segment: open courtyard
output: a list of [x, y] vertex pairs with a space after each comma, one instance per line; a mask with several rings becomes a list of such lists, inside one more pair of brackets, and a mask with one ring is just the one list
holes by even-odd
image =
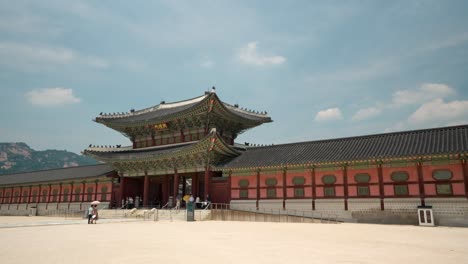
[[[214, 221], [192, 222], [164, 222], [142, 221], [122, 222], [102, 221], [96, 225], [86, 225], [85, 220], [53, 218], [0, 217], [0, 238], [0, 263], [32, 263], [36, 264], [47, 263], [176, 263], [309, 263], [468, 263], [468, 229], [464, 228], [404, 226], [390, 225], [351, 224], [262, 223], [258, 222], [222, 222]], [[40, 225], [31, 226], [34, 222]]]

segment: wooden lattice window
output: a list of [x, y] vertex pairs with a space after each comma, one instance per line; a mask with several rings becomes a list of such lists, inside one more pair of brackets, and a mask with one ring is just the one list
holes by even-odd
[[67, 188], [63, 190], [63, 202], [68, 202], [69, 194], [69, 189]]
[[322, 182], [327, 185], [335, 184], [336, 182], [336, 177], [333, 175], [324, 175], [322, 178]]
[[274, 198], [278, 197], [276, 195], [276, 188], [268, 188], [267, 191], [267, 198]]
[[28, 191], [23, 191], [22, 199], [21, 203], [22, 201], [23, 203], [28, 201], [27, 196], [28, 198]]
[[357, 183], [358, 183], [357, 190], [357, 195], [360, 196], [369, 196], [370, 194], [369, 181], [370, 183], [370, 175], [367, 173], [357, 173], [354, 178]]
[[93, 197], [92, 198], [93, 193], [93, 189], [92, 187], [88, 187], [87, 190], [87, 201], [92, 201]]
[[35, 203], [37, 202], [37, 198], [38, 192], [37, 190], [33, 190], [32, 195], [32, 202]]
[[322, 177], [322, 181], [325, 185], [323, 191], [324, 189], [324, 196], [327, 197], [334, 197], [336, 196], [335, 192], [335, 188], [334, 184], [336, 183], [336, 176], [332, 175], [325, 175]]
[[301, 198], [305, 196], [304, 189], [303, 187], [296, 187], [294, 190], [294, 197], [299, 198]]
[[369, 186], [357, 186], [357, 192], [358, 196], [369, 196], [370, 192], [369, 191]]
[[80, 193], [81, 193], [81, 189], [80, 188], [76, 188], [75, 191], [75, 197], [74, 201], [77, 202], [81, 200]]
[[57, 188], [56, 190], [55, 188], [52, 193], [53, 201], [53, 202], [57, 202], [58, 192]]
[[408, 185], [406, 183], [409, 178], [409, 176], [407, 172], [403, 171], [399, 171], [397, 172], [393, 172], [391, 175], [391, 179], [396, 183], [394, 186], [394, 194], [397, 196], [407, 196], [409, 193], [408, 189]]
[[394, 186], [394, 194], [397, 196], [405, 196], [409, 194], [408, 189], [408, 185], [406, 184], [397, 184], [395, 185]]
[[248, 199], [248, 190], [246, 189], [241, 189], [239, 192], [239, 197], [242, 199]]
[[247, 199], [248, 197], [248, 187], [250, 183], [249, 182], [247, 179], [240, 179], [238, 183], [239, 187], [242, 188], [239, 192], [239, 197], [242, 199]]
[[297, 176], [292, 179], [292, 181], [294, 185], [294, 197], [299, 198], [301, 198], [305, 196], [304, 186], [305, 182], [305, 178], [301, 176]]
[[101, 201], [107, 201], [107, 192], [108, 188], [106, 186], [102, 186], [101, 189]]
[[451, 184], [447, 183], [439, 183], [441, 184], [436, 184], [436, 191], [438, 195], [452, 195], [452, 188]]
[[14, 196], [14, 203], [18, 203], [19, 195], [19, 191], [15, 191]]
[[446, 169], [441, 169], [443, 170], [437, 170], [433, 171], [432, 177], [437, 181], [436, 186], [436, 193], [439, 195], [452, 195], [453, 193], [452, 187], [450, 181], [451, 180], [453, 176], [451, 171]]
[[397, 182], [404, 182], [408, 180], [409, 178], [409, 176], [407, 172], [401, 171], [397, 171], [399, 172], [393, 172], [391, 175], [391, 177], [392, 181]]
[[434, 171], [433, 172], [433, 178], [438, 181], [447, 181], [451, 179], [452, 177], [452, 172], [449, 170], [436, 170]]
[[267, 185], [267, 198], [275, 198], [277, 197], [276, 190], [276, 186], [278, 182], [276, 178], [269, 178], [265, 180], [265, 184]]
[[369, 183], [370, 179], [370, 175], [367, 173], [360, 173], [356, 174], [354, 178], [357, 183]]
[[327, 197], [334, 197], [336, 196], [335, 191], [335, 187], [333, 186], [331, 187], [324, 187], [324, 196]]
[[47, 196], [48, 192], [47, 190], [43, 190], [42, 192], [41, 201], [42, 203], [46, 203], [47, 201]]
[[239, 187], [243, 188], [247, 188], [249, 185], [249, 181], [246, 179], [240, 179], [238, 183]]

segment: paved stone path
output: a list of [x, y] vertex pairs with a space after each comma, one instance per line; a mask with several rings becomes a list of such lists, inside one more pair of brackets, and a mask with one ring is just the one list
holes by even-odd
[[[28, 227], [41, 226], [58, 225], [70, 225], [87, 224], [87, 219], [80, 219], [76, 218], [70, 219], [62, 219], [52, 218], [49, 220], [42, 218], [40, 220], [34, 221], [34, 219], [28, 219], [28, 221], [0, 222], [0, 228], [5, 228]], [[98, 220], [98, 224], [102, 223], [111, 223], [130, 222], [134, 222], [143, 221], [140, 219], [136, 219], [132, 218], [124, 219], [102, 219]]]

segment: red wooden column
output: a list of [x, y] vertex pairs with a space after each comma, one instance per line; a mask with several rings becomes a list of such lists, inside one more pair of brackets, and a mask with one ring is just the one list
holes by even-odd
[[42, 186], [43, 185], [39, 184], [39, 190], [38, 199], [36, 203], [41, 203], [42, 193]]
[[256, 208], [258, 211], [259, 207], [260, 193], [260, 169], [258, 169], [256, 175]]
[[126, 181], [124, 176], [120, 176], [120, 201], [117, 202], [120, 202], [120, 207], [124, 206], [123, 205], [121, 201], [126, 199], [125, 194], [125, 181]]
[[81, 202], [83, 203], [85, 199], [84, 200], [85, 194], [85, 188], [86, 186], [84, 180], [82, 183], [82, 193]]
[[48, 197], [47, 203], [50, 203], [52, 190], [52, 186], [53, 185], [49, 184]]
[[61, 203], [63, 199], [62, 194], [63, 196], [63, 184], [61, 183], [59, 183], [59, 196], [57, 206], [57, 210], [59, 207], [59, 203]]
[[192, 194], [194, 197], [198, 197], [198, 174], [199, 173], [195, 172], [192, 177]]
[[19, 203], [17, 204], [22, 203], [23, 203], [23, 186], [20, 186], [20, 190]]
[[174, 205], [176, 200], [176, 199], [178, 195], [179, 183], [179, 177], [176, 167], [174, 170], [174, 174], [173, 191], [173, 197]]
[[5, 195], [5, 188], [2, 188], [2, 197], [0, 197], [1, 200], [0, 201], [1, 201], [0, 204], [3, 204], [4, 199]]
[[465, 195], [468, 199], [468, 163], [466, 159], [463, 159], [462, 161], [463, 171], [464, 181], [465, 191]]
[[169, 180], [169, 175], [164, 175], [163, 181], [162, 192], [162, 202], [161, 206], [164, 206], [168, 201], [170, 191]]
[[380, 161], [378, 165], [378, 181], [379, 187], [380, 205], [380, 209], [383, 210], [384, 210], [384, 192], [383, 177], [383, 173], [382, 162]]
[[315, 166], [312, 166], [311, 172], [312, 194], [312, 210], [315, 210], [316, 191], [316, 183]]
[[143, 207], [148, 207], [149, 193], [149, 186], [150, 182], [149, 177], [147, 171], [145, 171], [144, 181], [143, 196]]
[[28, 205], [31, 201], [32, 191], [32, 186], [29, 187], [28, 203]]
[[348, 169], [347, 168], [347, 164], [345, 164], [343, 168], [343, 174], [344, 192], [344, 205], [346, 212], [348, 209], [348, 180], [347, 173]]
[[287, 190], [287, 184], [286, 173], [286, 168], [283, 168], [282, 178], [283, 184], [282, 188], [283, 194], [283, 201], [282, 208], [283, 210], [286, 209]]
[[98, 186], [98, 184], [99, 180], [96, 180], [95, 183], [94, 199], [95, 200], [97, 200]]
[[417, 170], [419, 189], [421, 204], [421, 206], [425, 206], [425, 195], [424, 182], [422, 166], [422, 162], [420, 161], [418, 161], [416, 167], [417, 165]]
[[70, 191], [69, 204], [74, 200], [72, 200], [73, 198], [74, 184], [75, 183], [71, 182], [71, 187]]
[[229, 205], [231, 200], [232, 186], [232, 170], [229, 171], [228, 186], [228, 199]]
[[204, 191], [205, 201], [208, 196], [209, 196], [210, 176], [210, 168], [208, 164], [205, 169], [204, 180]]

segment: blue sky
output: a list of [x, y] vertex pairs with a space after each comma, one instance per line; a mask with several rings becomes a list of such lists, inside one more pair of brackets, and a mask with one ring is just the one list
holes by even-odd
[[1, 1], [0, 6], [0, 142], [22, 141], [37, 149], [63, 149], [79, 152], [91, 143], [101, 145], [129, 144], [128, 140], [117, 132], [91, 121], [99, 112], [125, 112], [132, 108], [138, 109], [158, 104], [161, 100], [176, 101], [198, 96], [214, 85], [222, 101], [261, 111], [267, 111], [275, 122], [252, 129], [241, 135], [237, 141], [264, 144], [314, 140], [468, 123], [468, 1], [458, 1], [253, 1]]

